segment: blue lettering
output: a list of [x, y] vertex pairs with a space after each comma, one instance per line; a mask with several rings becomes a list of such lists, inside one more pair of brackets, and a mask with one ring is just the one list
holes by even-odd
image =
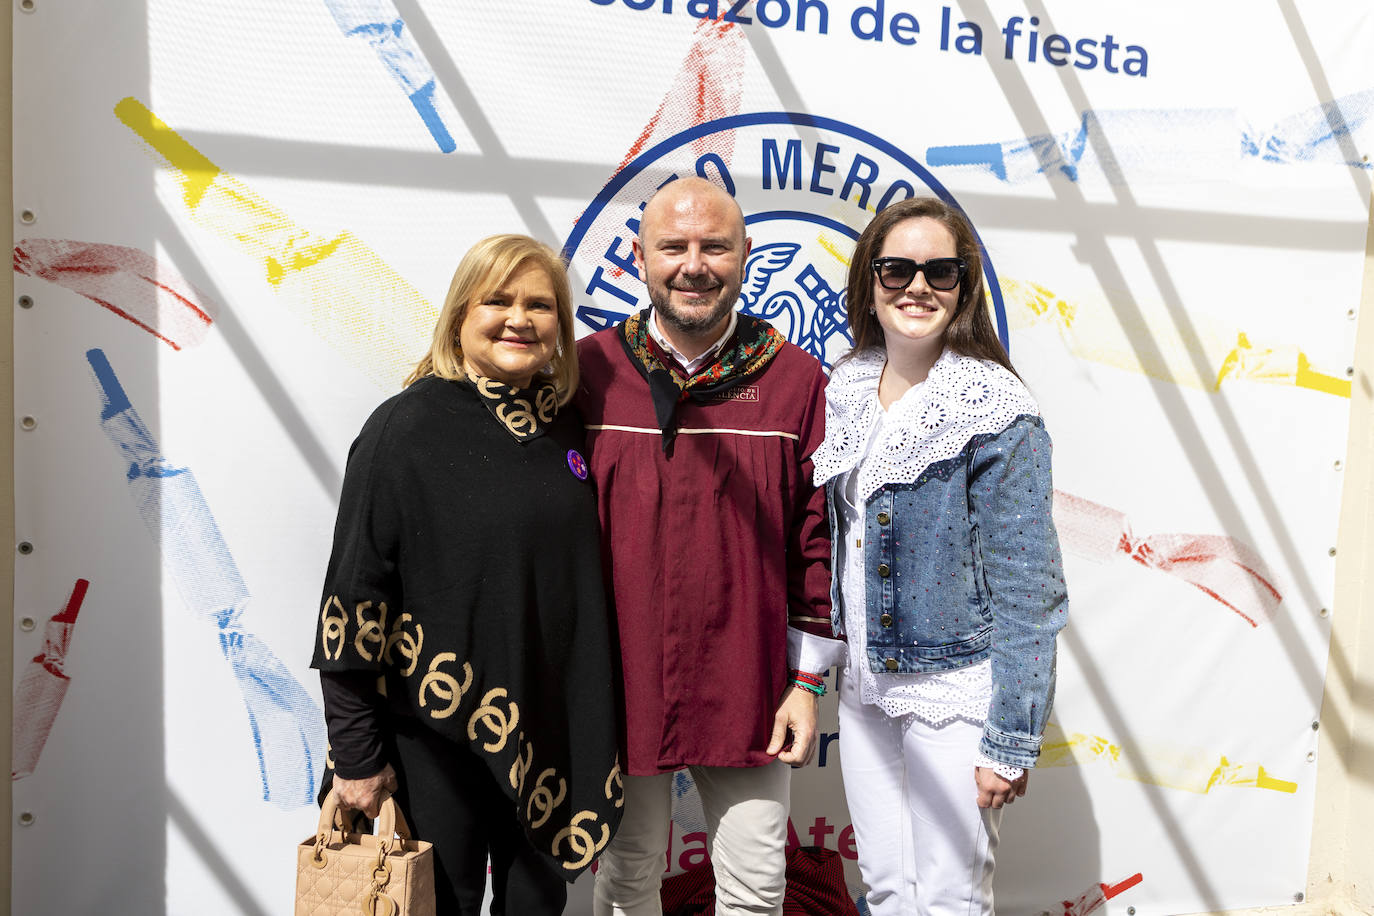
[[904, 180], [898, 180], [891, 185], [880, 201], [875, 212], [881, 212], [892, 202], [895, 195], [900, 191], [905, 191], [904, 196], [900, 199], [909, 199], [915, 196], [916, 192], [915, 188]]
[[706, 167], [708, 163], [714, 165], [717, 176], [722, 187], [733, 197], [736, 191], [734, 182], [722, 157], [715, 153], [708, 153], [700, 156], [696, 163], [696, 174], [703, 179], [710, 179]]
[[819, 768], [827, 766], [827, 754], [829, 745], [834, 741], [838, 740], [839, 736], [839, 731], [834, 732], [822, 732], [820, 736], [818, 758], [817, 764]]
[[1106, 70], [1111, 73], [1119, 72], [1117, 68], [1113, 65], [1112, 56], [1112, 52], [1120, 47], [1115, 41], [1111, 34], [1107, 34], [1102, 42], [1103, 52], [1103, 65]]
[[796, 139], [787, 139], [785, 157], [779, 156], [777, 141], [771, 138], [764, 138], [762, 147], [763, 169], [763, 189], [768, 190], [773, 188], [773, 175], [777, 176], [779, 189], [786, 187], [789, 173], [793, 174], [792, 190], [801, 190], [801, 154], [800, 141]]
[[[788, 0], [758, 0], [755, 9], [756, 14], [760, 23], [767, 27], [776, 28], [786, 24], [790, 18], [791, 10]], [[769, 19], [765, 13], [771, 4], [775, 4], [781, 7], [781, 12], [780, 16]]]
[[628, 253], [622, 254], [616, 248], [624, 244], [624, 239], [618, 236], [612, 240], [605, 253], [604, 258], [637, 278], [640, 276], [634, 259], [632, 247]]
[[[955, 49], [961, 53], [966, 54], [982, 55], [982, 31], [980, 26], [974, 22], [964, 21], [959, 24], [960, 33], [955, 40]], [[972, 34], [962, 34], [965, 30]]]
[[747, 4], [749, 0], [735, 0], [729, 11], [726, 12], [724, 20], [727, 23], [751, 24], [753, 20], [746, 16], [741, 15], [740, 12]]
[[588, 295], [592, 295], [597, 290], [603, 290], [613, 295], [632, 306], [636, 306], [638, 302], [638, 297], [621, 289], [617, 286], [604, 279], [604, 268], [599, 266], [595, 270], [591, 279], [585, 291]]
[[1085, 38], [1078, 40], [1075, 49], [1080, 58], [1074, 62], [1074, 67], [1082, 69], [1094, 69], [1097, 64], [1097, 57], [1093, 49], [1099, 44], [1094, 40]]
[[917, 40], [915, 36], [920, 31], [918, 22], [914, 16], [909, 13], [903, 12], [894, 15], [889, 26], [891, 36], [897, 43], [908, 46], [915, 45]]
[[[687, 0], [683, 8], [688, 15], [698, 19], [711, 20], [728, 24], [751, 25], [756, 21], [769, 28], [784, 28], [792, 21], [794, 7], [796, 12], [796, 31], [807, 31], [812, 12], [816, 14], [819, 34], [829, 34], [829, 11], [826, 0]], [[621, 0], [627, 8], [638, 11], [647, 11], [661, 3], [660, 12], [670, 15], [673, 11], [673, 0]], [[590, 0], [593, 4], [605, 7], [615, 5], [616, 0]], [[881, 39], [881, 22], [879, 22], [877, 38]], [[880, 14], [884, 0], [877, 0]], [[752, 4], [754, 17], [747, 15]]]
[[[884, 0], [876, 0], [873, 6], [859, 6], [851, 16], [851, 30], [858, 39], [881, 41], [883, 37], [884, 5]], [[866, 28], [860, 24], [863, 17], [871, 18], [873, 23], [870, 28]]]
[[825, 173], [832, 173], [836, 171], [836, 167], [827, 161], [827, 157], [839, 151], [839, 147], [826, 144], [818, 143], [816, 147], [816, 156], [813, 162], [812, 175], [810, 186], [811, 192], [830, 195], [834, 193], [833, 189], [821, 185], [821, 176]]
[[598, 331], [613, 327], [625, 320], [628, 314], [601, 309], [593, 306], [583, 305], [576, 308], [576, 317], [590, 327]]
[[1020, 23], [1023, 22], [1023, 17], [1018, 16], [1014, 16], [1009, 18], [1002, 32], [1005, 37], [1004, 59], [1013, 59], [1013, 51], [1016, 37], [1020, 34]]
[[[866, 208], [870, 196], [872, 183], [877, 177], [879, 173], [879, 167], [876, 162], [865, 157], [856, 153], [840, 193], [841, 199], [848, 200], [852, 189], [857, 185], [862, 188], [857, 204], [860, 208]], [[859, 174], [862, 168], [863, 174]]]
[[1123, 62], [1122, 70], [1128, 75], [1147, 77], [1148, 57], [1145, 47], [1128, 45], [1126, 49], [1128, 53], [1134, 52], [1137, 56], [1129, 58]]
[[818, 32], [822, 34], [828, 34], [828, 8], [822, 0], [798, 0], [797, 9], [797, 31], [804, 31], [806, 27], [807, 15], [810, 10], [814, 9], [818, 10], [820, 22]]
[[1066, 54], [1070, 47], [1069, 39], [1059, 34], [1050, 34], [1043, 40], [1042, 51], [1045, 60], [1055, 66], [1065, 66], [1068, 62]]

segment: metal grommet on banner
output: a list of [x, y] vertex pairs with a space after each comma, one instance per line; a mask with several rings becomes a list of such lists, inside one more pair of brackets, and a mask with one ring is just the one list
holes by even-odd
[[30, 309], [34, 306], [34, 301], [32, 297], [28, 295], [22, 295], [18, 297], [18, 304], [21, 309]]
[[31, 13], [35, 11], [36, 7], [35, 0], [20, 0], [19, 7], [22, 12]]
[[1314, 719], [1311, 723], [1311, 727], [1314, 732], [1319, 730], [1320, 726], [1319, 720]]
[[1328, 608], [1322, 607], [1318, 612], [1320, 617], [1324, 618], [1328, 617], [1330, 612]]
[[19, 625], [21, 630], [28, 632], [33, 631], [36, 627], [36, 621], [34, 617], [26, 616], [21, 619]]
[[1352, 367], [1347, 367], [1346, 372], [1347, 377], [1354, 377], [1356, 371], [1354, 366], [1350, 366]]
[[20, 427], [26, 431], [30, 431], [36, 428], [37, 424], [36, 418], [30, 415], [26, 415], [20, 419]]
[[33, 552], [34, 548], [33, 544], [28, 541], [20, 541], [17, 546], [17, 550], [19, 554], [27, 556]]
[[1343, 461], [1340, 459], [1336, 459], [1333, 463], [1333, 468], [1338, 471], [1343, 468]]
[[36, 817], [32, 812], [24, 811], [19, 814], [18, 819], [18, 823], [22, 826], [31, 826], [36, 821]]
[[31, 209], [25, 209], [20, 212], [20, 221], [26, 224], [32, 224], [36, 222], [36, 214]]
[[1328, 555], [1331, 557], [1335, 557], [1337, 553], [1337, 550], [1334, 546], [1328, 549]]
[[1315, 762], [1315, 752], [1309, 751], [1306, 756], [1306, 760], [1309, 762]]
[[1305, 900], [1305, 896], [1303, 892], [1296, 892], [1293, 898], [1295, 903], [1301, 903]]

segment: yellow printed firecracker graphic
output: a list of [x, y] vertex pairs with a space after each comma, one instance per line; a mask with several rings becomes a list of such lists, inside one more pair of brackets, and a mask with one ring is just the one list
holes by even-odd
[[1139, 749], [1135, 754], [1127, 753], [1120, 744], [1100, 736], [1077, 733], [1067, 734], [1052, 721], [1045, 730], [1038, 767], [1062, 767], [1106, 763], [1119, 778], [1156, 786], [1203, 794], [1221, 786], [1263, 789], [1290, 794], [1297, 793], [1297, 783], [1272, 776], [1262, 765], [1255, 763], [1234, 763], [1225, 756], [1207, 750], [1156, 745]]
[[156, 152], [171, 170], [180, 188], [180, 202], [194, 223], [215, 233], [261, 265], [265, 277], [286, 306], [351, 363], [385, 390], [395, 390], [429, 345], [438, 310], [367, 245], [349, 232], [319, 233], [300, 224], [248, 186], [222, 170], [140, 102], [129, 96], [115, 105], [114, 114]]
[[[1047, 323], [1055, 327], [1076, 357], [1188, 387], [1213, 392], [1232, 382], [1252, 382], [1299, 387], [1349, 399], [1352, 387], [1349, 380], [1317, 371], [1296, 345], [1253, 343], [1243, 330], [1224, 331], [1192, 325], [1196, 330], [1186, 334], [1169, 321], [1132, 320], [1110, 309], [1086, 310], [1036, 283], [1002, 277], [1000, 284], [1012, 330]], [[1131, 345], [1132, 340], [1150, 339], [1156, 346], [1147, 352]]]

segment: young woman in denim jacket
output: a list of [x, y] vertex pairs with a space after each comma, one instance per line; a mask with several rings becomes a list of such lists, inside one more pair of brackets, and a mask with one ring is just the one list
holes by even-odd
[[1054, 693], [1056, 635], [1066, 622], [1067, 603], [1059, 546], [1051, 515], [1050, 442], [1035, 402], [1012, 368], [986, 308], [979, 246], [964, 214], [936, 199], [913, 199], [889, 206], [875, 217], [859, 239], [849, 272], [848, 317], [856, 346], [835, 368], [827, 390], [826, 440], [814, 457], [816, 482], [826, 482], [833, 532], [833, 627], [848, 638], [848, 658], [840, 683], [840, 735], [843, 776], [872, 914], [992, 913], [992, 872], [1002, 807], [1025, 793]]

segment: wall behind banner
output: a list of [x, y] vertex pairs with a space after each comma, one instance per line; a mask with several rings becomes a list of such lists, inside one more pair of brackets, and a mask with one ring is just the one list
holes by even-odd
[[[1316, 203], [1295, 216], [1289, 239], [1263, 228], [1275, 215], [1199, 169], [1177, 186], [1138, 172], [1114, 185], [1070, 141], [1055, 176], [1038, 176], [1013, 139], [1109, 123], [1081, 111], [1182, 107], [1166, 62], [1199, 53], [1188, 35], [1166, 40], [1142, 20], [1104, 22], [1086, 6], [1057, 21], [1063, 32], [1135, 34], [1152, 55], [1147, 81], [1095, 70], [1088, 106], [1019, 44], [1010, 62], [901, 44], [900, 9], [919, 13], [932, 43], [942, 7], [888, 2], [886, 41], [857, 38], [849, 12], [832, 1], [830, 34], [698, 27], [692, 19], [613, 4], [490, 5], [460, 16], [428, 4], [395, 4], [432, 75], [346, 25], [367, 4], [208, 5], [194, 15], [160, 3], [14, 9], [26, 43], [18, 59], [12, 240], [55, 238], [140, 250], [180, 276], [180, 291], [214, 312], [214, 326], [157, 325], [184, 348], [176, 351], [70, 286], [29, 275], [7, 278], [5, 334], [20, 328], [15, 390], [3, 373], [21, 455], [15, 460], [20, 542], [10, 654], [18, 688], [53, 616], [78, 603], [69, 688], [32, 772], [14, 784], [15, 911], [66, 910], [125, 891], [124, 863], [138, 867], [141, 910], [280, 912], [290, 846], [312, 829], [303, 773], [246, 751], [245, 672], [316, 693], [304, 663], [324, 543], [291, 544], [327, 531], [343, 450], [411, 348], [399, 328], [397, 353], [351, 351], [310, 328], [319, 287], [261, 275], [271, 250], [233, 244], [228, 211], [188, 213], [176, 170], [201, 153], [258, 196], [258, 217], [300, 237], [329, 232], [353, 263], [372, 258], [352, 282], [424, 305], [439, 298], [455, 253], [485, 232], [520, 227], [571, 245], [586, 329], [629, 306], [636, 287], [613, 269], [638, 198], [669, 171], [699, 166], [733, 176], [757, 243], [772, 245], [775, 286], [759, 288], [756, 305], [832, 359], [835, 259], [864, 214], [811, 187], [839, 189], [860, 155], [884, 176], [953, 196], [973, 214], [996, 267], [1014, 356], [1043, 400], [1063, 463], [1056, 483], [1100, 507], [1126, 489], [1085, 469], [1084, 403], [1039, 352], [1054, 353], [1096, 392], [1108, 388], [1174, 443], [1171, 402], [1187, 414], [1216, 398], [1245, 415], [1248, 387], [1204, 395], [1171, 360], [1169, 323], [1150, 315], [1117, 338], [1084, 320], [1078, 337], [1038, 318], [1057, 309], [1130, 316], [1127, 304], [1172, 299], [1147, 262], [1153, 245], [1180, 286], [1172, 321], [1191, 320], [1201, 337], [1227, 318], [1195, 263], [1232, 265], [1240, 299], [1311, 259], [1341, 277], [1339, 315], [1374, 305], [1367, 171], [1317, 162], [1244, 162], [1240, 179], [1283, 200], [1362, 195], [1356, 221], [1347, 202], [1325, 214]], [[1232, 793], [1250, 792], [1256, 825], [1283, 822], [1293, 851], [1313, 836], [1302, 912], [1374, 907], [1374, 871], [1358, 841], [1374, 813], [1368, 682], [1374, 675], [1374, 640], [1360, 630], [1374, 582], [1374, 322], [1359, 321], [1344, 469], [1310, 497], [1331, 511], [1292, 520], [1301, 546], [1326, 552], [1343, 477], [1334, 579], [1312, 587], [1333, 597], [1316, 779], [1277, 766], [1270, 775], [1303, 786], [1291, 793], [1263, 789], [1256, 759], [1236, 755]], [[1194, 863], [1221, 861], [1212, 824], [1232, 796], [1139, 786], [1084, 750], [1111, 717], [1085, 706], [1094, 689], [1086, 659], [1150, 641], [1150, 633], [1101, 627], [1111, 588], [1140, 588], [1197, 615], [1213, 608], [1194, 586], [1154, 587], [1133, 564], [1080, 564], [1074, 638], [1061, 687], [1062, 766], [1037, 773], [1016, 834], [1062, 836], [1066, 818], [1100, 857], [1158, 846]], [[120, 473], [99, 409], [122, 389], [174, 466], [192, 468], [237, 570], [230, 585], [183, 582], [171, 540], [156, 548]], [[1369, 35], [1368, 14], [1297, 13], [1284, 3], [1255, 26], [1274, 81], [1300, 75], [1313, 105], [1374, 84], [1333, 35]], [[871, 68], [877, 88], [939, 72], [968, 81], [987, 118], [937, 120], [927, 136], [783, 63], [804, 54]], [[1268, 358], [1236, 348], [1235, 374], [1310, 382], [1272, 389], [1276, 413], [1337, 415], [1313, 388], [1343, 379], [1349, 329], [1309, 339], [1315, 316], [1266, 339], [1239, 323]], [[1103, 874], [1037, 897], [1044, 907], [1089, 912], [1099, 880], [1104, 911], [1167, 912], [1170, 900], [1205, 900], [1186, 860], [1158, 866], [1183, 877], [1174, 887], [1148, 868]], [[799, 839], [839, 846], [831, 761], [803, 775]], [[241, 633], [261, 646], [228, 666], [197, 611], [215, 588], [247, 603]], [[1251, 483], [1333, 462], [1327, 446], [1344, 438], [1345, 407], [1299, 461], [1263, 452]], [[807, 181], [767, 188], [744, 154], [773, 149], [783, 166], [794, 141]], [[1154, 516], [1132, 515], [1137, 532], [1208, 530], [1238, 536], [1255, 515], [1240, 509], [1211, 529], [1161, 526], [1176, 506], [1165, 493]], [[220, 828], [267, 834], [272, 873], [225, 853]], [[1104, 674], [1127, 697], [1165, 665], [1121, 655]], [[634, 44], [656, 49], [583, 69], [556, 55]], [[991, 26], [1039, 11], [967, 4], [951, 21]], [[1122, 266], [1116, 290], [1090, 271], [1094, 231]], [[527, 88], [503, 71], [516, 35], [526, 49]], [[1306, 372], [1283, 375], [1283, 343], [1312, 349]], [[569, 116], [570, 98], [595, 90], [608, 110]], [[1171, 474], [1189, 469], [1182, 440], [1157, 457]], [[1216, 124], [1172, 118], [1177, 135], [1204, 139]], [[1225, 753], [1250, 739], [1242, 728], [1207, 748]], [[1294, 819], [1272, 800], [1302, 797], [1308, 814]], [[1257, 303], [1250, 318], [1272, 332], [1285, 327]], [[684, 110], [685, 92], [702, 84], [717, 93]], [[1155, 820], [1114, 821], [1103, 813], [1143, 810]], [[1034, 870], [1031, 841], [1008, 851]], [[811, 122], [760, 116], [778, 110], [807, 112]], [[1164, 341], [1155, 364], [1139, 354], [1148, 341]], [[1206, 708], [1209, 681], [1184, 684]], [[256, 506], [260, 492], [275, 494], [272, 519]], [[1228, 887], [1244, 886], [1243, 863], [1232, 863]], [[1317, 563], [1285, 565], [1289, 584]], [[34, 309], [14, 309], [16, 293], [35, 296]], [[1303, 106], [1266, 110], [1276, 124]], [[1161, 712], [1141, 702], [1130, 724]], [[1248, 58], [1235, 68], [1262, 82]], [[122, 836], [127, 850], [95, 850]], [[1305, 747], [1286, 733], [1284, 755]], [[1046, 810], [1063, 797], [1077, 810]], [[1195, 234], [1167, 234], [1194, 220]]]

